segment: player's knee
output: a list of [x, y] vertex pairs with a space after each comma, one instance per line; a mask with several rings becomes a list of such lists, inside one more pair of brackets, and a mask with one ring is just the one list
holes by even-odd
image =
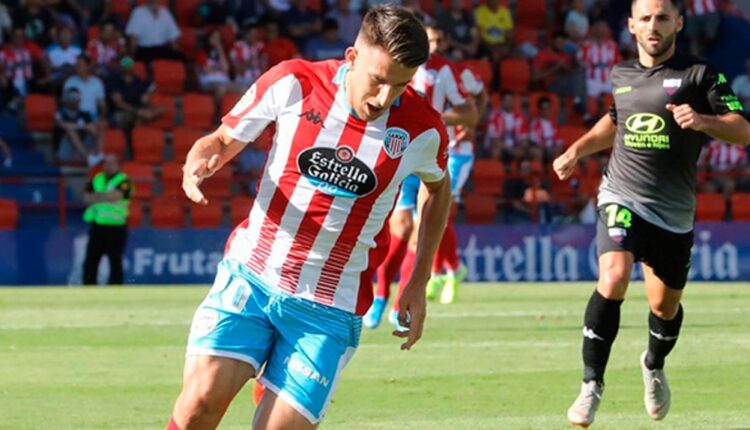
[[664, 298], [660, 298], [662, 299], [652, 301], [649, 305], [652, 313], [660, 319], [668, 321], [674, 319], [679, 309], [679, 301], [674, 301], [668, 300]]
[[197, 381], [185, 386], [178, 402], [179, 414], [186, 423], [202, 423], [213, 417], [221, 416], [231, 400], [211, 389], [209, 384], [202, 384]]
[[627, 270], [625, 268], [614, 267], [603, 270], [598, 283], [598, 290], [605, 298], [612, 299], [621, 299], [624, 295], [628, 284], [629, 278]]
[[409, 237], [413, 228], [413, 220], [410, 212], [406, 211], [400, 211], [391, 225], [391, 230], [392, 234], [403, 239], [405, 239]]

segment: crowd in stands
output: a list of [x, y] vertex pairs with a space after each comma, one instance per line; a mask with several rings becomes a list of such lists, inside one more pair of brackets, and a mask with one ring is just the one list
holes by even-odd
[[[316, 60], [340, 58], [357, 35], [365, 9], [386, 1], [370, 0], [4, 0], [0, 6], [0, 116], [13, 117], [33, 131], [47, 133], [50, 154], [54, 165], [97, 166], [105, 153], [113, 151], [125, 159], [126, 167], [150, 162], [152, 172], [166, 173], [165, 163], [179, 163], [194, 139], [214, 127], [240, 96], [265, 70], [284, 60], [301, 57]], [[617, 62], [636, 56], [636, 43], [627, 29], [630, 1], [612, 0], [449, 0], [443, 1], [387, 0], [408, 7], [428, 21], [437, 22], [450, 38], [445, 56], [479, 73], [491, 94], [491, 104], [477, 131], [476, 153], [482, 161], [475, 170], [473, 193], [492, 197], [503, 221], [551, 220], [577, 216], [592, 201], [607, 155], [584, 162], [572, 182], [560, 183], [551, 176], [550, 161], [585, 131], [587, 126], [607, 112], [613, 99], [609, 72]], [[723, 193], [727, 198], [736, 191], [750, 191], [746, 151], [713, 141], [701, 157], [701, 191]], [[700, 56], [717, 37], [722, 13], [740, 14], [729, 0], [688, 0], [682, 46]], [[260, 143], [242, 153], [233, 170], [244, 186], [231, 188], [233, 193], [252, 197], [273, 130], [268, 130]], [[750, 114], [750, 59], [737, 58], [746, 62], [746, 73], [733, 79], [733, 88]], [[0, 139], [0, 165], [12, 166], [12, 149]], [[43, 113], [52, 125], [35, 127], [35, 111], [49, 105], [54, 111]], [[163, 174], [156, 193], [172, 190]]]

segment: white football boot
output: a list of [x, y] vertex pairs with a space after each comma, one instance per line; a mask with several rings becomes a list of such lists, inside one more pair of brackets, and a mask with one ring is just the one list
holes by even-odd
[[651, 370], [646, 367], [645, 360], [647, 352], [645, 350], [640, 357], [640, 361], [644, 386], [644, 405], [649, 416], [654, 420], [661, 420], [666, 416], [670, 408], [671, 402], [671, 398], [669, 386], [663, 369], [657, 369]]
[[572, 425], [586, 428], [593, 422], [603, 394], [604, 386], [593, 380], [591, 381], [582, 383], [580, 392], [573, 404], [568, 410], [567, 415], [569, 421]]

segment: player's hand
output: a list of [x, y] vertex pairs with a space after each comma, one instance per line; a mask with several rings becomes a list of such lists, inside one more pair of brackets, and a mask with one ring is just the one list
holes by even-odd
[[683, 129], [691, 129], [697, 131], [702, 131], [705, 122], [700, 114], [695, 111], [690, 105], [686, 104], [679, 105], [671, 104], [667, 104], [666, 109], [672, 112], [675, 122]]
[[183, 180], [182, 187], [187, 197], [192, 201], [199, 204], [204, 205], [208, 204], [208, 200], [204, 196], [202, 192], [199, 188], [204, 179], [209, 177], [215, 173], [218, 168], [219, 155], [215, 154], [209, 158], [211, 159], [200, 158], [188, 161], [183, 168]]
[[553, 163], [553, 168], [560, 180], [565, 180], [571, 177], [575, 170], [577, 160], [570, 151], [566, 151], [561, 155], [556, 158]]
[[420, 289], [416, 282], [410, 281], [404, 289], [399, 300], [399, 313], [398, 320], [400, 325], [409, 329], [404, 331], [394, 330], [393, 335], [397, 337], [407, 338], [406, 342], [401, 345], [401, 350], [408, 350], [421, 338], [426, 314], [426, 299], [424, 285]]

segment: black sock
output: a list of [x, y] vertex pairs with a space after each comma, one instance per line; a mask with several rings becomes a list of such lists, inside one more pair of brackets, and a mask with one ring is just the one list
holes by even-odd
[[605, 371], [612, 345], [619, 329], [620, 317], [620, 310], [623, 300], [610, 300], [602, 296], [598, 291], [594, 291], [589, 301], [585, 312], [583, 333], [584, 337], [582, 351], [584, 366], [584, 383], [594, 380], [603, 385]]
[[675, 346], [683, 320], [683, 309], [681, 304], [677, 313], [672, 320], [664, 320], [649, 311], [649, 336], [648, 349], [645, 361], [646, 367], [651, 370], [663, 368], [665, 358]]

